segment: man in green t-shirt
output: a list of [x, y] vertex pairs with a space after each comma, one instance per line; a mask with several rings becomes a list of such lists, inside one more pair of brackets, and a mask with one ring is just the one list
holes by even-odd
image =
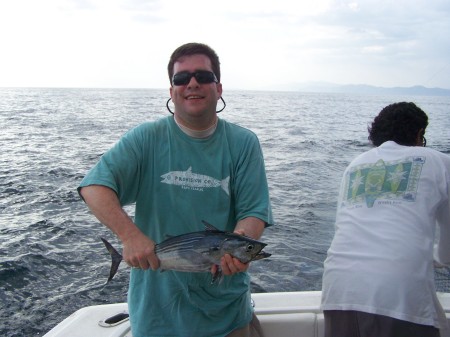
[[[183, 234], [204, 229], [202, 219], [222, 230], [238, 233], [256, 239], [260, 238], [265, 227], [273, 223], [263, 156], [258, 139], [253, 132], [218, 118], [216, 110], [218, 100], [222, 100], [222, 85], [220, 81], [220, 63], [217, 55], [208, 45], [189, 42], [173, 51], [168, 67], [169, 78], [171, 82], [170, 95], [174, 105], [173, 115], [140, 125], [126, 133], [100, 160], [81, 182], [79, 192], [95, 216], [116, 234], [123, 244], [123, 256], [128, 265], [132, 266], [128, 299], [133, 337], [180, 336], [193, 337], [256, 336], [254, 327], [258, 324], [251, 305], [248, 265], [229, 255], [223, 257], [220, 266], [225, 277], [219, 285], [211, 285], [211, 276], [207, 273], [196, 273], [169, 271], [158, 272], [159, 261], [154, 251], [155, 244], [170, 236]], [[136, 207], [134, 221], [126, 214], [122, 207], [134, 203]]]

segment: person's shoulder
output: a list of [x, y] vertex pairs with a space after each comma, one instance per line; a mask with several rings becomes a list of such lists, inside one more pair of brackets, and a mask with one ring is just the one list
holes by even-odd
[[170, 124], [170, 119], [174, 117], [170, 116], [166, 116], [150, 121], [144, 122], [138, 125], [137, 128], [155, 128], [163, 126], [166, 126]]
[[153, 121], [144, 122], [136, 126], [130, 130], [131, 132], [138, 133], [145, 133], [158, 130], [169, 127], [170, 123], [170, 120], [171, 116], [167, 116]]
[[228, 135], [231, 135], [235, 137], [242, 137], [257, 138], [257, 135], [251, 130], [246, 127], [230, 122], [227, 121], [221, 118], [218, 122], [222, 124], [225, 131]]
[[353, 170], [355, 166], [358, 166], [370, 163], [373, 161], [372, 157], [369, 152], [370, 151], [366, 151], [357, 155], [351, 159], [350, 160], [346, 167], [345, 171]]
[[439, 161], [441, 161], [450, 171], [450, 156], [447, 154], [431, 148], [423, 148], [423, 154], [424, 152], [427, 157], [432, 157]]
[[427, 147], [423, 148], [422, 149], [435, 155], [443, 158], [450, 159], [450, 155], [440, 151], [433, 148]]

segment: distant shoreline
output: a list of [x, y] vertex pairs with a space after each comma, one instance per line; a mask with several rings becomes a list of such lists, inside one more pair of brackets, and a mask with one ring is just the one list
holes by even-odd
[[424, 96], [450, 96], [450, 89], [436, 88], [430, 88], [418, 85], [410, 87], [381, 87], [361, 84], [357, 85], [352, 84], [346, 85], [342, 85], [329, 83], [315, 82], [306, 83], [294, 85], [293, 86], [297, 91], [329, 93], [347, 93], [371, 95], [401, 95]]

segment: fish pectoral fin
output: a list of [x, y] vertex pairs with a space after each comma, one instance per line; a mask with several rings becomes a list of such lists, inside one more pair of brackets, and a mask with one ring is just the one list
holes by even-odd
[[211, 284], [214, 284], [218, 282], [218, 284], [222, 284], [221, 283], [223, 279], [223, 276], [221, 267], [218, 264], [217, 267], [216, 271], [212, 276]]

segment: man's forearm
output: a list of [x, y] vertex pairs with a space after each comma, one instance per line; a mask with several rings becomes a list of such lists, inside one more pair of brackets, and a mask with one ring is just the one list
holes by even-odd
[[121, 241], [123, 241], [135, 232], [139, 230], [121, 206], [118, 198], [115, 192], [111, 189], [107, 187], [99, 185], [92, 185], [81, 188], [80, 193], [86, 203], [91, 211], [98, 220], [113, 231]]
[[258, 218], [254, 217], [248, 217], [238, 221], [238, 222], [235, 228], [235, 232], [239, 233], [239, 234], [247, 236], [254, 239], [259, 239], [262, 235], [264, 231], [265, 226], [265, 222], [262, 220]]

